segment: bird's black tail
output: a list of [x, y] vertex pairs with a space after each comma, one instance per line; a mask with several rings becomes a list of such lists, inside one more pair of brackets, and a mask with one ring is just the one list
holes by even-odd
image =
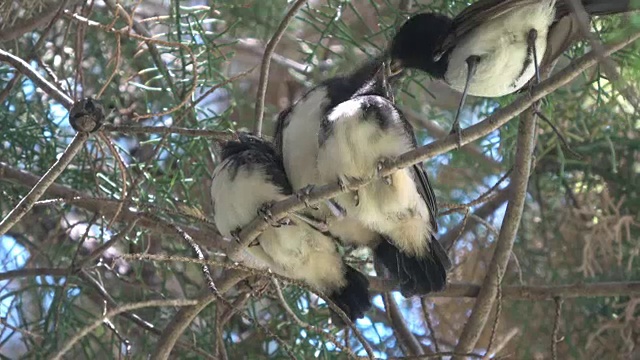
[[[635, 0], [582, 0], [581, 3], [588, 14], [593, 15], [610, 15], [639, 9], [640, 4]], [[557, 2], [558, 9], [557, 10], [557, 14], [562, 15], [566, 15], [571, 12], [571, 8], [568, 4], [569, 0], [566, 0]]]
[[[356, 270], [350, 266], [345, 265], [346, 273], [345, 271], [346, 285], [342, 288], [329, 294], [329, 298], [344, 311], [351, 321], [364, 317], [365, 312], [371, 308], [371, 302], [369, 296], [369, 282], [365, 275]], [[331, 316], [333, 323], [339, 326], [344, 326], [344, 321], [338, 315], [332, 312]]]
[[451, 268], [451, 263], [445, 250], [442, 246], [433, 236], [430, 243], [429, 255], [422, 257], [410, 256], [404, 253], [386, 239], [382, 241], [375, 250], [375, 255], [388, 270], [393, 278], [399, 282], [401, 294], [405, 297], [410, 297], [416, 295], [424, 295], [431, 292], [440, 291], [445, 288], [447, 280], [447, 271]]

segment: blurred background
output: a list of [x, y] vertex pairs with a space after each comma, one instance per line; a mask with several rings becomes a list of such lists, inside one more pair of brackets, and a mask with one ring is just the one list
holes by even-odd
[[[207, 290], [199, 264], [124, 258], [123, 254], [194, 256], [190, 247], [166, 223], [178, 224], [217, 260], [223, 262], [230, 242], [218, 235], [212, 222], [209, 188], [219, 142], [236, 130], [253, 130], [256, 93], [264, 50], [292, 3], [282, 0], [153, 1], [78, 0], [21, 2], [0, 1], [0, 48], [21, 58], [49, 82], [75, 100], [93, 95], [110, 111], [108, 131], [93, 136], [36, 206], [0, 239], [0, 354], [5, 358], [47, 358], [105, 311], [127, 303], [156, 299], [195, 298]], [[569, 151], [546, 123], [538, 122], [535, 160], [523, 217], [502, 287], [529, 287], [639, 280], [640, 242], [640, 147], [638, 111], [639, 47], [636, 43], [611, 56], [619, 78], [611, 79], [595, 66], [545, 99], [540, 109], [553, 122], [577, 156]], [[235, 312], [214, 301], [191, 322], [171, 356], [180, 359], [347, 358], [348, 352], [367, 355], [354, 332], [329, 326], [329, 311], [321, 298], [292, 284], [280, 282], [280, 289], [266, 276], [252, 276], [236, 284], [225, 296], [236, 308]], [[273, 54], [266, 98], [264, 134], [271, 137], [277, 114], [319, 81], [352, 70], [366, 59], [379, 53], [409, 14], [430, 10], [453, 16], [471, 2], [454, 0], [308, 0], [295, 16]], [[492, 358], [551, 359], [552, 331], [558, 325], [557, 357], [563, 359], [640, 359], [639, 297], [623, 295], [566, 298], [559, 318], [554, 301], [512, 296], [507, 291], [499, 299], [474, 353]], [[506, 207], [508, 179], [501, 182], [482, 201], [465, 206], [495, 186], [513, 165], [518, 119], [478, 141], [424, 162], [444, 214], [438, 218], [441, 241], [452, 248], [454, 266], [449, 281], [458, 284], [482, 284]], [[50, 96], [47, 90], [7, 62], [0, 62], [0, 213], [4, 218], [62, 153], [76, 133], [69, 125], [67, 109]], [[473, 298], [450, 296], [404, 299], [398, 292], [374, 293], [374, 310], [355, 324], [379, 359], [452, 351], [474, 303]], [[79, 340], [65, 356], [90, 359], [144, 358], [155, 349], [160, 334], [179, 309], [153, 307], [118, 315]], [[460, 94], [420, 73], [412, 73], [399, 84], [396, 101], [415, 127], [420, 143], [426, 144], [448, 135]], [[593, 20], [591, 31], [605, 43], [618, 41], [637, 29], [640, 19], [634, 14]], [[470, 126], [517, 98], [518, 94], [497, 99], [469, 98], [462, 114], [462, 127]], [[343, 249], [350, 263], [372, 276], [376, 273], [369, 253], [361, 249]], [[579, 42], [558, 61], [556, 71], [591, 49], [586, 42]], [[154, 129], [131, 131], [130, 125], [208, 130], [198, 134]], [[212, 267], [213, 279], [223, 278], [228, 270]], [[156, 220], [139, 215], [145, 211], [160, 217]], [[259, 321], [271, 334], [246, 320]], [[113, 247], [98, 248], [111, 239]]]

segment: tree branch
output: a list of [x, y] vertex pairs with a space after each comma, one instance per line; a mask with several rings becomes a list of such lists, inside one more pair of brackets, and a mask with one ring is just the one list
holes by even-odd
[[[62, 198], [67, 202], [91, 212], [97, 212], [109, 216], [115, 214], [120, 203], [115, 200], [95, 198], [82, 193], [72, 188], [54, 183], [46, 190], [45, 194], [52, 197]], [[159, 222], [146, 216], [144, 211], [138, 210], [132, 207], [124, 207], [119, 218], [120, 222], [129, 223], [138, 219], [138, 226], [151, 230], [159, 234], [164, 235], [168, 233], [173, 233], [173, 228], [163, 221]], [[229, 243], [214, 231], [190, 226], [182, 226], [185, 231], [189, 232], [196, 240], [202, 244], [206, 244], [208, 247], [224, 251], [228, 248]], [[6, 163], [0, 162], [0, 180], [5, 180], [20, 186], [34, 186], [38, 180], [38, 177], [27, 171], [15, 169]]]
[[306, 0], [296, 0], [281, 22], [278, 28], [269, 42], [266, 47], [261, 66], [260, 76], [258, 85], [256, 105], [255, 106], [255, 114], [256, 122], [254, 132], [257, 136], [261, 134], [264, 115], [264, 111], [269, 71], [271, 59], [276, 47], [283, 35], [290, 22], [300, 7], [305, 4]]
[[194, 129], [178, 127], [154, 126], [117, 125], [105, 124], [102, 129], [102, 131], [118, 132], [123, 133], [145, 133], [168, 134], [178, 134], [187, 136], [202, 137], [215, 138], [221, 140], [230, 140], [237, 137], [234, 133], [227, 131], [220, 131], [204, 129]]
[[508, 188], [497, 191], [493, 197], [475, 210], [467, 221], [462, 222], [454, 228], [448, 230], [444, 235], [438, 239], [445, 249], [449, 249], [453, 246], [455, 241], [463, 236], [467, 232], [473, 229], [474, 226], [480, 222], [476, 220], [478, 218], [485, 219], [496, 211], [501, 206], [506, 202], [509, 196]]
[[0, 60], [9, 63], [18, 71], [33, 81], [35, 85], [57, 101], [69, 110], [73, 105], [73, 100], [67, 95], [43, 77], [24, 60], [10, 53], [0, 49]]
[[121, 313], [143, 308], [152, 307], [177, 306], [187, 306], [194, 305], [198, 302], [196, 300], [179, 299], [175, 300], [151, 300], [142, 302], [127, 304], [108, 312], [103, 316], [87, 326], [81, 329], [70, 339], [65, 343], [63, 345], [58, 352], [51, 357], [52, 360], [58, 360], [62, 358], [64, 354], [70, 350], [75, 344], [92, 331], [104, 323], [104, 321]]
[[[563, 285], [533, 286], [502, 286], [502, 298], [510, 300], [527, 300], [531, 301], [554, 300], [557, 296], [566, 299], [573, 298], [592, 297], [640, 296], [640, 281], [634, 281], [630, 282], [620, 282], [580, 283]], [[460, 283], [449, 283], [444, 291], [440, 292], [431, 293], [425, 296], [431, 298], [477, 298], [480, 292], [481, 286], [476, 284]], [[387, 279], [382, 279], [375, 277], [368, 277], [370, 284], [370, 291], [373, 293], [380, 293], [392, 291], [399, 291], [398, 285], [395, 281]]]
[[464, 353], [472, 351], [480, 337], [489, 316], [499, 290], [500, 284], [496, 279], [502, 279], [502, 275], [506, 270], [523, 212], [527, 189], [532, 163], [532, 156], [535, 145], [536, 118], [535, 113], [537, 106], [533, 105], [530, 111], [520, 120], [514, 167], [509, 188], [511, 195], [496, 245], [495, 251], [471, 314], [460, 336], [455, 352]]
[[46, 191], [53, 183], [58, 176], [65, 170], [67, 166], [81, 149], [86, 141], [89, 137], [89, 133], [85, 132], [78, 132], [62, 155], [38, 181], [29, 192], [6, 216], [0, 223], [0, 235], [4, 234], [14, 225], [32, 208], [35, 203]]
[[164, 360], [168, 359], [171, 352], [176, 343], [182, 334], [200, 312], [212, 302], [218, 298], [218, 294], [223, 294], [236, 284], [249, 276], [249, 273], [238, 270], [234, 270], [227, 273], [225, 279], [218, 281], [217, 286], [219, 293], [214, 294], [207, 290], [204, 294], [199, 297], [196, 303], [191, 306], [181, 309], [172, 319], [166, 327], [158, 341], [158, 345], [151, 357], [153, 359]]
[[383, 293], [383, 301], [388, 315], [391, 321], [391, 325], [395, 332], [399, 343], [403, 344], [407, 351], [405, 354], [412, 355], [425, 355], [422, 346], [408, 327], [397, 304], [390, 293]]

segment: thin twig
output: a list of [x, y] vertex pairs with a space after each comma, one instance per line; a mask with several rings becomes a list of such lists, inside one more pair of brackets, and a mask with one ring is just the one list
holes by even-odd
[[125, 229], [119, 232], [119, 233], [112, 237], [97, 248], [90, 254], [81, 260], [75, 267], [77, 269], [81, 269], [101, 256], [104, 251], [105, 251], [126, 237], [133, 229], [137, 223], [141, 219], [137, 218], [128, 223]]
[[420, 343], [409, 329], [397, 304], [389, 292], [388, 293], [383, 294], [383, 301], [385, 306], [386, 312], [390, 319], [392, 329], [394, 330], [398, 342], [405, 348], [408, 355], [424, 355], [423, 347]]
[[468, 221], [464, 219], [455, 227], [451, 229], [445, 234], [438, 239], [445, 249], [449, 249], [454, 245], [458, 238], [463, 236], [467, 232], [471, 230], [473, 226], [477, 224], [476, 218], [486, 218], [492, 214], [507, 201], [509, 195], [508, 188], [506, 188], [497, 192], [493, 198], [475, 210], [472, 214], [475, 216], [470, 216]]
[[177, 127], [155, 126], [116, 125], [105, 124], [101, 130], [107, 132], [136, 133], [146, 133], [169, 134], [178, 134], [188, 136], [214, 138], [224, 140], [229, 140], [235, 138], [235, 134], [229, 131], [219, 131], [207, 129], [194, 129]]
[[45, 193], [48, 188], [64, 170], [82, 148], [84, 144], [89, 137], [89, 133], [79, 132], [76, 135], [60, 157], [40, 179], [34, 187], [30, 191], [7, 215], [0, 223], [0, 235], [4, 234], [20, 220], [33, 206], [36, 201]]
[[[151, 356], [152, 359], [163, 360], [168, 359], [171, 352], [179, 338], [186, 329], [200, 312], [219, 297], [208, 290], [198, 298], [196, 303], [192, 306], [181, 309], [171, 320], [162, 333], [157, 343], [157, 347]], [[223, 294], [236, 284], [249, 276], [249, 273], [241, 270], [235, 270], [227, 273], [224, 279], [217, 281], [218, 293]]]
[[[592, 297], [635, 296], [640, 294], [640, 281], [631, 281], [627, 282], [604, 282], [587, 284], [583, 283], [547, 286], [503, 286], [502, 291], [502, 299], [517, 300], [530, 300], [534, 301], [551, 300], [557, 296], [565, 298]], [[184, 262], [198, 264], [204, 264], [242, 271], [252, 275], [274, 277], [294, 284], [310, 291], [316, 291], [303, 282], [273, 273], [266, 273], [261, 270], [250, 268], [242, 264], [212, 260], [202, 261], [187, 257], [150, 254], [122, 254], [121, 258], [129, 260], [145, 260], [169, 262]], [[465, 297], [472, 298], [477, 297], [480, 292], [481, 286], [476, 284], [464, 283], [448, 283], [445, 291], [429, 293], [426, 297], [437, 298], [452, 298]], [[399, 291], [397, 282], [376, 277], [368, 277], [371, 293]]]
[[258, 82], [257, 96], [255, 108], [255, 115], [256, 121], [254, 131], [255, 134], [260, 135], [262, 132], [262, 126], [264, 115], [264, 111], [269, 71], [272, 56], [278, 43], [280, 41], [290, 22], [297, 12], [306, 2], [306, 0], [297, 0], [291, 7], [281, 22], [278, 28], [267, 45], [265, 51], [261, 65], [259, 83]]
[[272, 283], [275, 289], [277, 297], [285, 311], [294, 321], [299, 326], [304, 329], [308, 331], [312, 331], [316, 333], [321, 334], [327, 338], [338, 348], [349, 356], [349, 358], [357, 359], [358, 358], [352, 351], [341, 344], [341, 342], [330, 333], [322, 330], [315, 326], [309, 324], [301, 320], [293, 311], [288, 304], [284, 296], [281, 288], [277, 279], [272, 277]]
[[127, 170], [122, 157], [111, 140], [109, 136], [103, 132], [98, 132], [98, 138], [102, 140], [106, 144], [113, 156], [120, 172], [121, 177], [122, 187], [120, 198], [123, 201], [120, 201], [115, 213], [112, 217], [107, 226], [107, 228], [111, 228], [112, 226], [117, 220], [125, 204], [124, 198], [125, 200], [127, 197]]
[[[97, 294], [98, 299], [93, 301], [102, 303], [106, 302], [110, 307], [115, 308], [119, 307], [117, 303], [100, 283], [92, 277], [83, 268], [77, 275], [80, 279], [84, 280], [86, 284], [94, 290]], [[163, 333], [152, 324], [134, 313], [128, 312], [124, 312], [119, 315], [131, 321], [142, 329], [155, 336], [159, 336]], [[186, 342], [182, 341], [178, 341], [177, 344], [180, 348], [193, 352], [203, 358], [210, 359], [214, 359], [214, 357]], [[89, 293], [89, 298], [93, 300], [93, 294]]]
[[497, 293], [496, 298], [497, 304], [494, 324], [493, 324], [489, 341], [485, 355], [483, 359], [489, 359], [492, 352], [493, 346], [497, 335], [497, 331], [499, 324], [501, 314], [502, 310], [502, 288], [501, 284], [502, 280], [502, 271], [498, 271], [496, 275], [497, 279], [496, 278], [497, 284]]
[[[9, 329], [16, 332], [20, 333], [22, 336], [29, 337], [39, 340], [42, 340], [46, 337], [40, 334], [34, 333], [28, 330], [16, 327], [7, 322], [6, 317], [0, 317], [0, 325]], [[4, 335], [3, 338], [5, 338]]]
[[68, 269], [64, 268], [28, 268], [24, 269], [20, 269], [0, 272], [0, 281], [9, 280], [16, 278], [24, 277], [43, 276], [66, 276], [68, 273]]
[[128, 304], [119, 307], [108, 312], [103, 316], [92, 323], [79, 330], [73, 337], [63, 344], [63, 346], [49, 359], [54, 360], [59, 360], [78, 342], [92, 331], [104, 323], [104, 321], [117, 315], [126, 312], [138, 309], [152, 307], [158, 307], [181, 306], [179, 307], [189, 306], [197, 304], [197, 300], [179, 299], [173, 300], [152, 300]]
[[558, 337], [559, 329], [560, 327], [561, 313], [563, 301], [563, 298], [558, 296], [554, 298], [555, 304], [555, 317], [554, 324], [551, 341], [551, 352], [553, 360], [557, 360], [557, 343], [561, 341]]
[[67, 109], [71, 109], [74, 103], [72, 99], [43, 77], [24, 60], [10, 53], [0, 49], [0, 61], [8, 62], [21, 73], [29, 78], [39, 88], [57, 101]]
[[422, 296], [421, 300], [421, 304], [423, 312], [424, 319], [427, 326], [433, 347], [436, 353], [440, 352], [440, 349], [433, 324], [431, 319], [431, 315], [428, 310], [427, 298]]

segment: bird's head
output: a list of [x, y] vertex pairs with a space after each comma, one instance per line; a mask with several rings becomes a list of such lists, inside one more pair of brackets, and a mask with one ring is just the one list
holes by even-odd
[[440, 46], [442, 42], [449, 33], [452, 26], [452, 20], [444, 15], [433, 13], [421, 13], [411, 17], [403, 24], [395, 35], [391, 42], [390, 55], [393, 63], [397, 63], [404, 68], [411, 68], [421, 70], [436, 78], [443, 78], [446, 71], [447, 63], [447, 53], [436, 61], [435, 58], [435, 52]]

